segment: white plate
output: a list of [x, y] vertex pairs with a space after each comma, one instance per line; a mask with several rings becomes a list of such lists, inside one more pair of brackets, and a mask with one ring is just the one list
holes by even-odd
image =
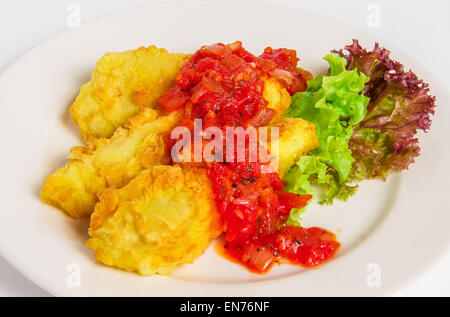
[[[232, 1], [220, 2], [203, 1], [155, 5], [105, 17], [60, 34], [27, 54], [5, 72], [0, 79], [0, 104], [2, 108], [1, 143], [1, 176], [0, 248], [3, 256], [25, 275], [46, 290], [57, 295], [71, 295], [242, 296], [374, 295], [387, 294], [421, 274], [448, 251], [450, 214], [448, 208], [449, 152], [449, 92], [427, 70], [392, 45], [364, 31], [331, 19], [292, 8]], [[316, 73], [327, 69], [322, 57], [331, 50], [349, 44], [353, 38], [359, 39], [363, 45], [371, 48], [376, 40], [392, 50], [392, 55], [429, 82], [438, 101], [437, 113], [430, 133], [421, 136], [422, 154], [409, 171], [391, 177], [388, 182], [368, 181], [362, 183], [360, 191], [347, 203], [338, 202], [333, 207], [311, 207], [305, 216], [305, 225], [319, 225], [337, 232], [343, 246], [336, 259], [318, 269], [306, 270], [290, 265], [277, 266], [268, 275], [252, 275], [243, 268], [222, 258], [211, 248], [192, 265], [185, 265], [168, 277], [143, 277], [104, 266], [95, 262], [92, 252], [85, 247], [88, 221], [75, 221], [55, 209], [40, 202], [39, 191], [45, 176], [66, 162], [66, 156], [70, 147], [81, 142], [67, 110], [80, 88], [88, 79], [97, 59], [109, 51], [120, 51], [153, 44], [178, 52], [192, 52], [203, 44], [241, 40], [251, 52], [260, 53], [265, 46], [295, 48], [300, 55], [301, 65]], [[81, 287], [70, 287], [71, 270], [75, 267], [81, 268]], [[380, 288], [371, 282], [376, 275], [380, 277]]]

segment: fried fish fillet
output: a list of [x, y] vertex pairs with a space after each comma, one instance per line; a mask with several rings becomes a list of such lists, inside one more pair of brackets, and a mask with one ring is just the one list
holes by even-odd
[[[112, 187], [105, 190], [100, 196], [100, 200], [91, 216], [90, 235], [87, 246], [96, 251], [96, 259], [102, 263], [129, 271], [135, 271], [142, 275], [161, 274], [168, 274], [181, 264], [190, 263], [204, 252], [211, 240], [219, 235], [223, 229], [215, 205], [214, 194], [206, 169], [183, 164], [174, 166], [164, 165], [151, 167], [143, 171], [120, 190]], [[284, 118], [273, 125], [279, 129], [280, 137], [271, 143], [276, 142], [279, 149], [280, 168], [279, 173], [286, 173], [300, 156], [318, 146], [314, 125], [301, 119]]]
[[272, 155], [278, 157], [278, 168], [275, 169], [282, 178], [295, 163], [299, 160], [300, 156], [304, 155], [308, 152], [318, 147], [319, 143], [314, 124], [300, 118], [285, 118], [284, 115], [291, 103], [291, 97], [287, 89], [282, 86], [276, 78], [264, 78], [264, 87], [263, 96], [268, 102], [268, 108], [274, 109], [277, 113], [271, 121], [269, 128], [275, 127], [279, 129], [278, 131], [279, 137], [277, 140], [273, 140], [269, 145], [269, 149]]
[[63, 210], [73, 217], [78, 218], [89, 216], [98, 200], [97, 196], [108, 186], [122, 187], [143, 170], [154, 165], [167, 164], [170, 160], [170, 154], [166, 149], [164, 140], [165, 136], [181, 119], [183, 115], [182, 111], [175, 112], [165, 116], [160, 116], [157, 110], [147, 108], [142, 110], [140, 114], [129, 119], [125, 127], [118, 128], [110, 139], [99, 139], [93, 142], [87, 147], [74, 147], [69, 155], [70, 161], [66, 165], [47, 177], [41, 191], [41, 198], [43, 202], [53, 205]]
[[284, 176], [293, 165], [299, 160], [301, 156], [318, 147], [319, 143], [314, 124], [300, 118], [283, 118], [272, 125], [268, 128], [278, 127], [279, 138], [270, 142], [269, 147], [272, 155], [277, 155], [279, 160], [278, 174], [282, 180]]
[[182, 67], [190, 55], [180, 54], [173, 54], [154, 46], [150, 46], [118, 53], [107, 53], [98, 61], [90, 80], [87, 84], [83, 85], [78, 96], [70, 109], [74, 122], [78, 125], [82, 137], [86, 144], [98, 138], [108, 138], [113, 135], [114, 131], [125, 123], [128, 118], [138, 113], [142, 107], [154, 108], [157, 104], [157, 98], [175, 83], [174, 79], [175, 75]]
[[282, 119], [287, 109], [291, 103], [291, 98], [289, 93], [286, 88], [282, 87], [278, 80], [274, 78], [263, 78], [264, 84], [263, 96], [268, 102], [267, 107], [276, 110], [276, 114], [270, 122], [274, 123]]
[[219, 235], [222, 230], [219, 214], [216, 209], [211, 183], [204, 168], [174, 166], [154, 166], [144, 171], [127, 185], [121, 189], [109, 188], [100, 196], [100, 201], [96, 206], [91, 218], [89, 233], [91, 237], [87, 242], [87, 246], [96, 251], [95, 255], [97, 260], [105, 264], [144, 275], [159, 274], [168, 275], [178, 266], [185, 263], [191, 263], [206, 250], [211, 240]]
[[[205, 169], [182, 164], [173, 166], [164, 165], [151, 167], [144, 171], [121, 189], [109, 188], [104, 191], [91, 216], [90, 237], [87, 246], [96, 251], [96, 259], [105, 264], [144, 275], [157, 274], [169, 274], [178, 266], [184, 263], [190, 263], [204, 252], [212, 238], [217, 236], [221, 233], [220, 218], [216, 210], [212, 186]], [[278, 173], [284, 173], [305, 153], [318, 146], [314, 125], [301, 119], [284, 118], [271, 127], [278, 127], [280, 135], [277, 140], [272, 141], [271, 148], [275, 142], [279, 149], [280, 168]]]

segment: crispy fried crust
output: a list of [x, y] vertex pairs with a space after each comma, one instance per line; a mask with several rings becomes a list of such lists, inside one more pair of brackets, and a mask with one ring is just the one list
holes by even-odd
[[275, 142], [278, 144], [270, 143], [271, 154], [276, 155], [274, 152], [278, 148], [279, 167], [278, 172], [281, 178], [283, 178], [290, 168], [298, 161], [301, 156], [318, 147], [319, 143], [318, 137], [317, 137], [314, 124], [300, 118], [284, 118], [270, 126], [273, 127], [278, 127], [279, 131], [279, 139]]
[[108, 138], [113, 135], [114, 131], [125, 123], [128, 118], [138, 113], [142, 107], [156, 108], [157, 98], [175, 83], [174, 79], [175, 75], [182, 67], [190, 55], [169, 53], [164, 49], [160, 49], [154, 46], [150, 46], [118, 53], [107, 53], [98, 61], [89, 82], [82, 86], [79, 95], [70, 109], [74, 122], [78, 125], [81, 135], [86, 144], [98, 138]]
[[47, 178], [41, 190], [41, 198], [44, 202], [55, 206], [63, 210], [73, 217], [78, 218], [89, 216], [98, 200], [97, 196], [108, 186], [122, 187], [143, 170], [154, 165], [167, 164], [170, 160], [170, 153], [167, 152], [164, 140], [165, 135], [178, 123], [183, 115], [182, 111], [171, 113], [170, 115], [158, 117], [159, 114], [157, 110], [146, 108], [140, 114], [130, 118], [125, 127], [119, 128], [110, 139], [97, 139], [87, 147], [73, 147], [69, 156], [70, 162]]
[[144, 171], [127, 185], [121, 189], [109, 188], [102, 194], [94, 212], [91, 217], [91, 225], [89, 231], [91, 238], [87, 241], [87, 246], [96, 251], [96, 259], [105, 264], [144, 275], [159, 274], [169, 274], [178, 266], [184, 263], [190, 263], [204, 252], [212, 239], [220, 234], [222, 229], [219, 215], [216, 210], [211, 184], [206, 171], [200, 168], [176, 166], [154, 166]]
[[[269, 126], [269, 132], [271, 127], [278, 127], [279, 138], [270, 142], [269, 149], [274, 158], [278, 155], [278, 168], [274, 167], [278, 172], [282, 179], [287, 172], [299, 159], [303, 155], [317, 147], [319, 143], [316, 133], [314, 124], [299, 118], [285, 118], [284, 116], [287, 109], [291, 103], [291, 98], [287, 90], [274, 78], [264, 78], [264, 87], [263, 96], [268, 102], [268, 107], [277, 111]], [[275, 162], [272, 158], [272, 166]], [[270, 140], [270, 135], [267, 136]]]
[[285, 88], [281, 86], [277, 79], [273, 78], [263, 78], [264, 84], [263, 96], [268, 102], [267, 107], [276, 110], [276, 114], [271, 122], [274, 123], [282, 119], [287, 109], [291, 103], [291, 98], [289, 92]]

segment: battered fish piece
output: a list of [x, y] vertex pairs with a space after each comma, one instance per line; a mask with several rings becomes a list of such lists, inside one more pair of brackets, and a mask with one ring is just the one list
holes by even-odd
[[263, 96], [268, 102], [267, 107], [276, 110], [276, 114], [270, 123], [275, 123], [283, 118], [286, 111], [291, 103], [291, 97], [287, 89], [282, 86], [277, 79], [273, 78], [263, 78], [264, 84]]
[[175, 84], [174, 78], [176, 73], [180, 70], [190, 55], [169, 53], [164, 49], [160, 49], [154, 46], [150, 46], [118, 53], [107, 53], [98, 61], [90, 80], [87, 84], [83, 85], [78, 96], [70, 109], [74, 122], [78, 125], [82, 137], [86, 144], [98, 138], [108, 138], [112, 136], [116, 128], [123, 126], [127, 119], [139, 112], [142, 107], [156, 108], [157, 104], [157, 98], [170, 87]]
[[205, 169], [189, 167], [176, 166], [154, 166], [144, 171], [127, 185], [121, 189], [109, 188], [102, 194], [91, 218], [89, 233], [91, 237], [87, 242], [87, 246], [96, 251], [95, 255], [97, 260], [105, 264], [144, 275], [158, 274], [167, 275], [180, 265], [186, 263], [191, 263], [206, 250], [211, 240], [219, 235], [222, 230], [219, 214], [216, 210], [212, 186]]
[[314, 124], [305, 120], [298, 118], [285, 118], [284, 116], [291, 103], [291, 97], [287, 89], [282, 86], [276, 78], [264, 78], [264, 87], [263, 96], [268, 102], [268, 107], [277, 111], [269, 126], [279, 128], [279, 139], [270, 143], [269, 146], [270, 153], [275, 156], [278, 151], [279, 166], [277, 170], [281, 179], [298, 160], [301, 156], [318, 147], [319, 143]]
[[99, 139], [93, 142], [87, 147], [73, 147], [69, 156], [70, 162], [47, 178], [41, 190], [41, 197], [42, 201], [57, 207], [66, 212], [73, 217], [80, 218], [89, 216], [93, 210], [98, 200], [97, 196], [108, 186], [122, 187], [139, 174], [143, 170], [154, 165], [167, 164], [170, 160], [170, 154], [167, 150], [164, 139], [167, 134], [182, 118], [184, 112], [178, 111], [166, 116], [160, 116], [157, 110], [146, 108], [139, 114], [129, 119], [125, 127], [118, 128], [110, 139]]
[[[184, 263], [192, 263], [194, 259], [203, 253], [212, 239], [221, 233], [220, 217], [216, 211], [214, 195], [206, 169], [183, 164], [172, 166], [154, 166], [144, 171], [127, 185], [121, 189], [109, 188], [102, 194], [91, 218], [90, 234], [91, 238], [87, 243], [88, 247], [96, 251], [96, 259], [105, 264], [144, 275], [159, 274], [168, 275], [178, 266]], [[270, 147], [278, 146], [280, 163], [279, 173], [283, 175], [304, 154], [318, 146], [318, 141], [313, 124], [301, 119], [284, 118], [273, 125], [279, 128], [280, 137], [271, 143]]]
[[299, 118], [284, 118], [269, 127], [277, 127], [279, 130], [279, 137], [276, 141], [272, 141], [269, 146], [271, 153], [275, 156], [278, 148], [279, 167], [277, 172], [282, 180], [289, 170], [300, 158], [302, 156], [319, 146], [319, 141], [316, 132], [314, 123]]

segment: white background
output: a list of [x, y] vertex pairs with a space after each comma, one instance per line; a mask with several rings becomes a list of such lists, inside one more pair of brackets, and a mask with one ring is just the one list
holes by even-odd
[[[276, 3], [299, 7], [341, 20], [372, 32], [401, 48], [433, 72], [446, 86], [450, 88], [450, 77], [448, 73], [450, 69], [449, 45], [450, 20], [448, 16], [450, 12], [450, 1], [434, 0], [425, 1], [421, 0], [354, 0], [330, 1], [321, 0], [309, 1], [299, 0], [266, 0], [260, 2]], [[45, 40], [66, 29], [68, 12], [66, 8], [69, 3], [78, 3], [81, 7], [81, 24], [94, 18], [127, 9], [164, 1], [152, 0], [77, 0], [43, 0], [37, 1], [27, 0], [2, 0], [0, 6], [0, 32], [1, 46], [0, 55], [0, 73], [23, 54]], [[450, 254], [448, 254], [428, 272], [403, 289], [391, 295], [400, 296], [450, 296]], [[48, 294], [30, 282], [0, 257], [0, 296], [48, 296]], [[367, 22], [373, 3], [380, 6], [380, 27], [369, 26]]]

